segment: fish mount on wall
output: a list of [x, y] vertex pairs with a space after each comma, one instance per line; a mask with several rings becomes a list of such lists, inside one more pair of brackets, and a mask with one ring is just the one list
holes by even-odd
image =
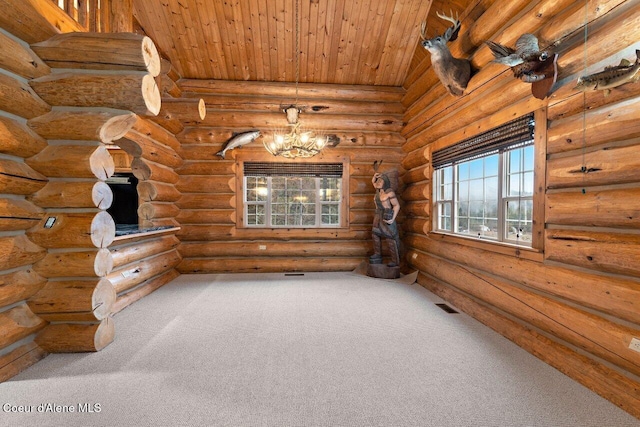
[[574, 89], [585, 91], [590, 90], [605, 90], [605, 96], [609, 94], [611, 89], [615, 88], [624, 84], [640, 80], [640, 50], [636, 49], [636, 61], [632, 64], [628, 59], [622, 59], [618, 66], [608, 66], [604, 68], [604, 71], [584, 76], [579, 77], [576, 85]]
[[453, 57], [447, 45], [448, 42], [456, 40], [460, 29], [461, 23], [457, 17], [449, 16], [436, 12], [437, 16], [442, 19], [451, 22], [453, 25], [447, 29], [443, 35], [437, 35], [432, 38], [427, 38], [426, 21], [422, 23], [421, 36], [422, 41], [421, 44], [430, 54], [432, 67], [440, 81], [447, 89], [450, 94], [456, 96], [462, 96], [466, 88], [471, 77], [471, 65], [469, 60]]
[[539, 99], [544, 99], [550, 92], [557, 79], [557, 62], [558, 54], [545, 50], [540, 50], [537, 37], [533, 34], [525, 33], [520, 36], [516, 42], [515, 49], [500, 44], [492, 41], [485, 42], [492, 52], [495, 58], [492, 62], [503, 64], [510, 67], [515, 77], [527, 83], [532, 83], [532, 92], [533, 96]]
[[221, 159], [225, 159], [226, 152], [245, 145], [253, 141], [260, 136], [260, 130], [253, 130], [246, 132], [235, 134], [228, 140], [223, 150], [215, 154], [223, 158]]

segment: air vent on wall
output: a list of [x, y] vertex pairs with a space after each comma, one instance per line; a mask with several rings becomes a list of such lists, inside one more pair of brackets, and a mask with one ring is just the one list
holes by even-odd
[[444, 311], [451, 314], [458, 313], [458, 311], [457, 311], [448, 305], [443, 303], [436, 303], [435, 305], [442, 309]]

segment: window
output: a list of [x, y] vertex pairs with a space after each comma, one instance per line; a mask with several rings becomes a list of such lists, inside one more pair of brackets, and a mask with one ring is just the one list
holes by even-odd
[[244, 167], [244, 226], [251, 227], [317, 228], [322, 227], [336, 228], [341, 226], [342, 194], [342, 164], [326, 164], [256, 163], [245, 162]]
[[440, 231], [532, 247], [533, 222], [534, 170], [534, 124], [533, 113], [474, 137], [433, 153], [434, 176], [435, 230]]

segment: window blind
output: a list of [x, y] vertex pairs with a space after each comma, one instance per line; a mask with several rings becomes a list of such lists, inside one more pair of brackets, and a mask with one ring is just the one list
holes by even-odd
[[533, 113], [520, 117], [502, 125], [448, 147], [436, 151], [432, 153], [432, 162], [434, 169], [439, 169], [450, 165], [455, 162], [472, 159], [484, 156], [510, 148], [515, 148], [525, 146], [533, 143], [535, 123]]
[[267, 162], [244, 162], [244, 176], [296, 176], [319, 177], [342, 177], [343, 173], [343, 163], [289, 163]]

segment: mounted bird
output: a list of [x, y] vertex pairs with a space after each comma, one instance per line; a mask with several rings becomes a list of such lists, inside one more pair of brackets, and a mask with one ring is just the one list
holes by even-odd
[[557, 53], [546, 50], [540, 50], [538, 40], [536, 36], [529, 33], [525, 33], [520, 36], [516, 42], [515, 49], [503, 45], [492, 41], [485, 42], [492, 52], [495, 58], [493, 62], [502, 64], [510, 67], [515, 77], [527, 83], [532, 83], [532, 92], [535, 97], [539, 99], [543, 99], [548, 95], [556, 81], [557, 75]]
[[447, 45], [448, 42], [456, 40], [460, 29], [461, 23], [457, 16], [453, 19], [453, 13], [449, 16], [435, 12], [438, 17], [453, 24], [441, 35], [437, 35], [432, 38], [427, 38], [427, 29], [426, 22], [422, 22], [421, 37], [422, 40], [421, 45], [430, 52], [432, 66], [435, 73], [441, 82], [447, 89], [450, 94], [456, 96], [462, 96], [466, 88], [471, 77], [471, 65], [469, 60], [453, 57]]
[[533, 34], [525, 33], [518, 38], [514, 49], [492, 41], [485, 42], [492, 52], [495, 58], [492, 62], [503, 64], [511, 67], [514, 76], [527, 83], [533, 83], [549, 77], [541, 71], [547, 61], [553, 54], [547, 50], [540, 51], [537, 37]]

